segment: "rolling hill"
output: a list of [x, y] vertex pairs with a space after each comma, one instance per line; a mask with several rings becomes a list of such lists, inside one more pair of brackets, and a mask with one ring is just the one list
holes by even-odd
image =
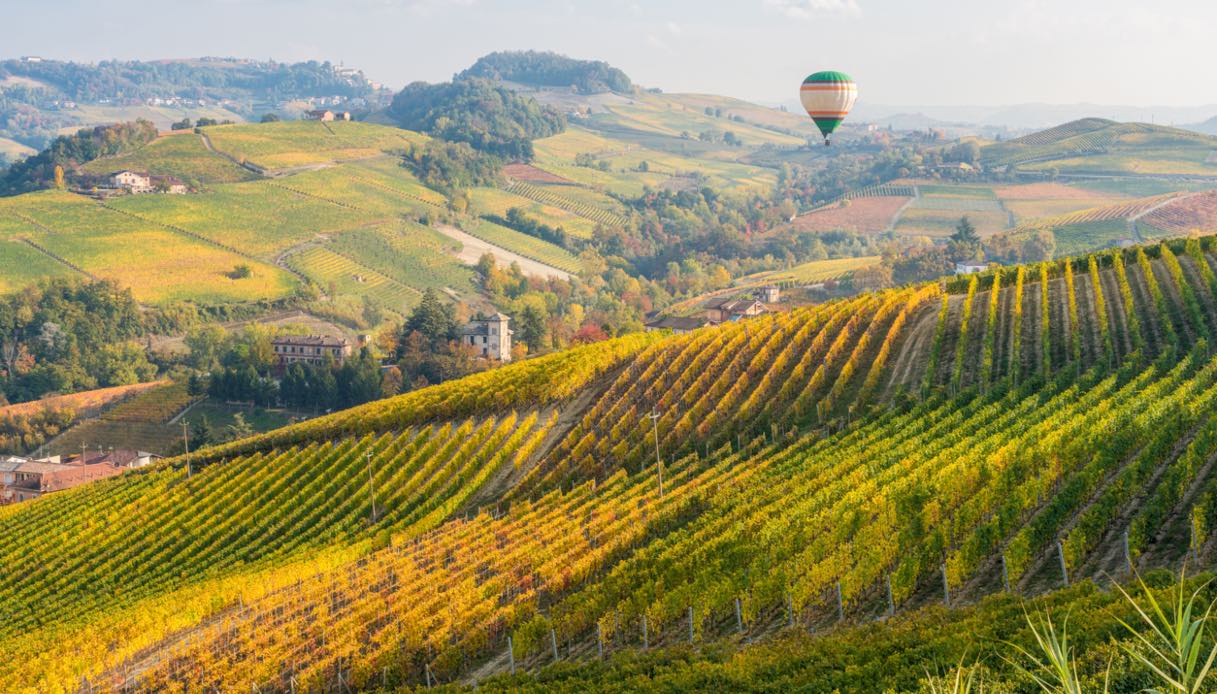
[[[959, 630], [934, 639], [938, 654], [959, 654], [978, 622], [1015, 619], [1018, 604], [1000, 592], [1034, 595], [1137, 567], [1173, 566], [1192, 549], [1206, 562], [1215, 556], [1212, 450], [1217, 369], [1208, 348], [1217, 326], [1217, 258], [1211, 236], [881, 292], [682, 335], [637, 334], [515, 364], [202, 451], [133, 473], [0, 511], [0, 649], [9, 654], [0, 675], [17, 692], [94, 686], [148, 690], [422, 687], [435, 684], [536, 685], [564, 672], [569, 688], [630, 675], [630, 666], [607, 673], [592, 662], [603, 656], [661, 649], [651, 662], [690, 640], [710, 650], [682, 655], [713, 669], [739, 642], [763, 642], [744, 652], [791, 669], [801, 630], [863, 623], [894, 609], [900, 619], [831, 633], [806, 652], [869, 643], [863, 653], [882, 653], [949, 617]], [[916, 687], [929, 653], [882, 676], [894, 686]], [[1050, 598], [1057, 604], [1110, 605], [1085, 587]], [[661, 677], [692, 676], [678, 667]]]
[[1140, 123], [1121, 123], [1099, 118], [1087, 118], [1074, 121], [1008, 141], [990, 144], [982, 148], [982, 160], [986, 166], [1015, 166], [1021, 171], [1054, 171], [1068, 175], [1116, 175], [1171, 176], [1217, 178], [1217, 166], [1212, 155], [1217, 149], [1217, 138], [1184, 129]]

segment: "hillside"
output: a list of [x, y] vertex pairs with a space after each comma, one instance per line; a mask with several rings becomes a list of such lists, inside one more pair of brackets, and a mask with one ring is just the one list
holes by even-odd
[[[160, 465], [0, 511], [0, 649], [13, 656], [0, 666], [0, 677], [20, 690], [124, 682], [139, 690], [357, 688], [463, 682], [631, 649], [767, 639], [788, 624], [820, 629], [838, 620], [866, 622], [892, 607], [918, 625], [936, 620], [933, 603], [970, 604], [1004, 587], [1027, 596], [1122, 571], [1125, 530], [1131, 559], [1140, 567], [1173, 566], [1193, 545], [1206, 561], [1213, 557], [1212, 407], [1217, 396], [1217, 364], [1207, 354], [1217, 326], [1217, 262], [1211, 237], [887, 291], [676, 336], [634, 335], [520, 363], [202, 451]], [[121, 518], [123, 534], [105, 529]]]
[[1217, 138], [1184, 129], [1140, 123], [1121, 123], [1098, 118], [1088, 118], [1071, 122], [1009, 141], [987, 145], [982, 150], [982, 160], [986, 166], [1014, 166], [1024, 172], [1053, 170], [1061, 174], [1091, 175], [1100, 174], [1157, 176], [1181, 176], [1217, 178], [1217, 166], [1212, 156], [1217, 147]]

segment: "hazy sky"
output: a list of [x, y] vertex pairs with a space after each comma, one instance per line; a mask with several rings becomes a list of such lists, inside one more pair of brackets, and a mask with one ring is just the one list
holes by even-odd
[[413, 80], [442, 81], [492, 49], [552, 49], [575, 57], [603, 59], [625, 70], [636, 82], [669, 90], [715, 92], [769, 103], [793, 99], [802, 76], [815, 69], [832, 68], [849, 71], [860, 84], [861, 99], [877, 104], [1005, 104], [1026, 102], [1185, 105], [1217, 102], [1217, 39], [1217, 0], [737, 0], [668, 0], [628, 2], [567, 0], [193, 0], [182, 2], [105, 2], [97, 0], [0, 0], [0, 48], [6, 57], [33, 54], [85, 61], [214, 55], [300, 60], [328, 59], [363, 68], [370, 77], [396, 87]]

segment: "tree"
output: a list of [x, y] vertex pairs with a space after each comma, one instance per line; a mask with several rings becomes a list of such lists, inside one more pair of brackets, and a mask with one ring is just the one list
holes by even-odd
[[530, 304], [521, 312], [517, 333], [521, 341], [528, 346], [530, 352], [537, 352], [544, 346], [546, 337], [545, 317], [540, 309]]
[[456, 325], [454, 314], [452, 308], [442, 302], [437, 292], [431, 288], [426, 288], [422, 298], [407, 320], [403, 333], [403, 337], [412, 332], [418, 332], [430, 343], [433, 348], [455, 337]]
[[955, 227], [956, 231], [950, 238], [956, 242], [978, 244], [980, 239], [973, 224], [971, 222], [967, 215], [963, 215]]
[[212, 324], [193, 329], [184, 337], [184, 343], [189, 351], [188, 364], [194, 368], [204, 372], [213, 372], [219, 365], [221, 356], [229, 334], [220, 326]]
[[189, 439], [192, 450], [196, 450], [204, 446], [208, 445], [214, 441], [214, 434], [207, 417], [204, 414], [191, 428]]
[[254, 434], [254, 429], [246, 420], [243, 414], [239, 412], [234, 415], [233, 422], [227, 427], [228, 433], [230, 439], [239, 439], [246, 438]]
[[252, 268], [247, 264], [241, 263], [243, 264], [237, 264], [229, 274], [230, 279], [242, 279], [250, 277], [252, 274]]
[[262, 123], [267, 123], [278, 122], [281, 120], [279, 116], [273, 112], [271, 113], [266, 113], [261, 116], [260, 121]]
[[175, 131], [188, 130], [193, 129], [193, 123], [189, 117], [185, 117], [180, 121], [178, 121], [171, 124], [171, 130]]
[[54, 187], [59, 190], [64, 190], [66, 187], [65, 176], [63, 166], [57, 164], [54, 169]]

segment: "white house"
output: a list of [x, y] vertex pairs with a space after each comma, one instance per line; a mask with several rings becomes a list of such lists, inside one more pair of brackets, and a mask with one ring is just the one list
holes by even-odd
[[961, 275], [974, 274], [983, 272], [989, 270], [989, 265], [981, 263], [955, 263], [955, 275]]
[[460, 339], [462, 344], [473, 346], [481, 356], [506, 362], [511, 360], [512, 342], [511, 337], [513, 332], [509, 327], [510, 317], [497, 312], [489, 316], [476, 315], [462, 330]]
[[152, 180], [149, 175], [129, 170], [122, 170], [111, 173], [109, 177], [110, 182], [113, 187], [125, 189], [132, 193], [147, 193], [153, 190]]

